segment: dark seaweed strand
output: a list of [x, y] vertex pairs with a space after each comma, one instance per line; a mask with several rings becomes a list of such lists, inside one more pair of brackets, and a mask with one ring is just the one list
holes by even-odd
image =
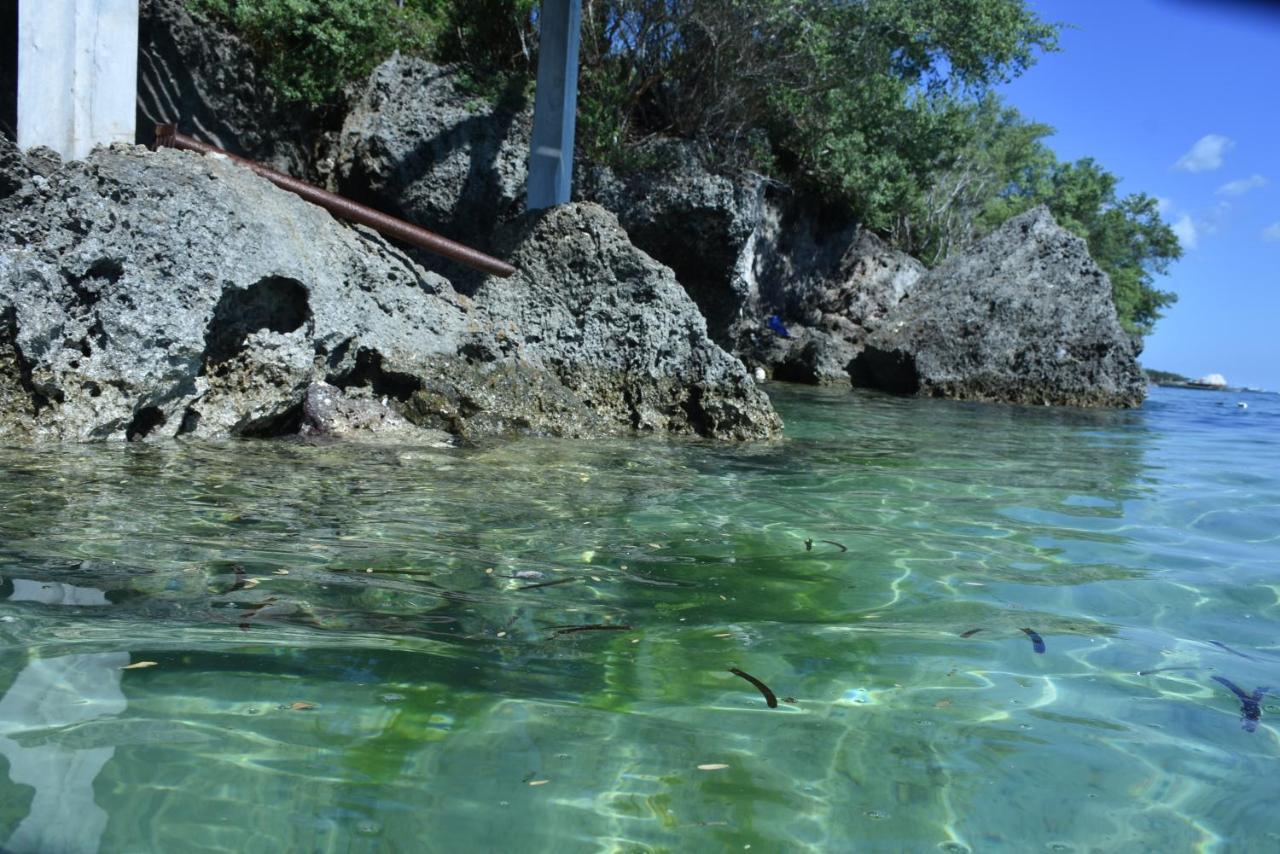
[[574, 582], [580, 579], [576, 578], [565, 578], [531, 584], [518, 587], [517, 591], [529, 590], [534, 589], [561, 585]]
[[554, 635], [558, 635], [589, 631], [629, 631], [633, 629], [630, 625], [620, 624], [593, 624], [589, 625], [567, 626], [555, 628]]
[[778, 704], [777, 698], [770, 688], [758, 679], [737, 668], [730, 668], [728, 671], [746, 680], [755, 686], [763, 695], [769, 708], [776, 708]]
[[835, 546], [840, 549], [841, 552], [847, 552], [848, 548], [844, 545], [836, 541], [828, 540], [823, 539], [818, 541], [820, 542], [828, 544]]
[[1022, 628], [1021, 630], [1031, 639], [1033, 646], [1034, 652], [1042, 654], [1045, 653], [1045, 645], [1041, 636], [1034, 630], [1030, 628]]
[[1257, 661], [1258, 659], [1238, 651], [1217, 640], [1211, 640], [1208, 642], [1230, 653], [1252, 661]]
[[960, 636], [962, 638], [968, 638], [984, 630], [981, 628], [974, 628], [961, 633]]
[[1240, 687], [1225, 677], [1219, 675], [1215, 675], [1211, 678], [1226, 687], [1242, 701], [1248, 701], [1252, 699], [1249, 695], [1244, 692]]
[[1175, 666], [1137, 671], [1137, 675], [1142, 676], [1150, 675], [1163, 672], [1195, 670], [1200, 668], [1193, 666]]

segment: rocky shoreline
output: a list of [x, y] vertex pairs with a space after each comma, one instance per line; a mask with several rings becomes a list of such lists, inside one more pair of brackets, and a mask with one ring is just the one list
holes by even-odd
[[[594, 204], [576, 204], [512, 220], [498, 235], [506, 254], [523, 270], [513, 279], [488, 281], [468, 297], [369, 230], [341, 225], [323, 211], [220, 158], [118, 145], [65, 165], [45, 153], [1, 153], [8, 192], [0, 207], [0, 401], [0, 436], [5, 442], [285, 435], [300, 431], [308, 388], [324, 382], [338, 395], [375, 400], [397, 417], [346, 420], [373, 432], [401, 421], [466, 439], [510, 431], [586, 437], [634, 430], [738, 439], [776, 436], [781, 423], [743, 365], [709, 341], [701, 316], [669, 271], [634, 248], [611, 215]], [[313, 432], [343, 432], [313, 422]]]
[[1141, 344], [1118, 324], [1108, 280], [1089, 257], [1083, 241], [1058, 226], [1045, 209], [1030, 210], [932, 271], [816, 201], [756, 177], [715, 174], [687, 141], [654, 140], [645, 160], [657, 165], [625, 175], [580, 163], [573, 204], [531, 215], [522, 210], [531, 107], [516, 96], [492, 103], [469, 93], [457, 70], [397, 56], [375, 69], [332, 131], [317, 118], [281, 108], [253, 74], [246, 47], [169, 0], [144, 2], [139, 124], [180, 115], [198, 135], [505, 258], [521, 271], [510, 280], [487, 278], [349, 226], [227, 161], [185, 153], [119, 145], [70, 164], [41, 149], [22, 153], [0, 134], [0, 442], [300, 435], [454, 441], [517, 433], [586, 437], [633, 431], [752, 441], [780, 435], [781, 423], [751, 373], [797, 382], [850, 384], [897, 393], [1028, 404], [1136, 406], [1147, 386], [1136, 361]]
[[[1029, 211], [934, 270], [887, 246], [873, 234], [811, 200], [751, 176], [733, 178], [708, 171], [691, 142], [655, 139], [643, 158], [663, 165], [620, 176], [599, 165], [581, 165], [574, 196], [612, 211], [636, 247], [670, 268], [705, 318], [712, 340], [748, 365], [777, 380], [862, 386], [893, 392], [1025, 404], [1132, 407], [1141, 404], [1146, 386], [1137, 362], [1142, 342], [1120, 328], [1107, 278], [1090, 258], [1083, 240], [1058, 226], [1044, 207]], [[342, 125], [330, 186], [452, 237], [491, 248], [486, 229], [520, 213], [530, 117], [507, 102], [492, 106], [465, 94], [455, 71], [397, 56], [376, 69]], [[432, 268], [464, 282], [470, 277], [445, 262], [423, 259]]]

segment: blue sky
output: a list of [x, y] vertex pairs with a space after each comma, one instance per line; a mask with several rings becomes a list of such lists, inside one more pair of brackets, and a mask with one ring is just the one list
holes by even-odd
[[1063, 161], [1090, 156], [1121, 178], [1120, 195], [1142, 191], [1159, 198], [1183, 243], [1184, 256], [1157, 285], [1180, 295], [1147, 341], [1143, 364], [1196, 377], [1216, 371], [1233, 384], [1280, 389], [1280, 4], [1200, 0], [1027, 0], [1043, 19], [1074, 25], [1061, 33], [1062, 51], [1044, 56], [1030, 71], [1001, 89], [1007, 100], [1028, 117], [1055, 127], [1057, 133], [1046, 141]]

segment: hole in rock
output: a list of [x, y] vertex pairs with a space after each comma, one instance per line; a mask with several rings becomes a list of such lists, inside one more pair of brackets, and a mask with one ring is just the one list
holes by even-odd
[[246, 289], [228, 289], [224, 291], [205, 332], [205, 362], [207, 366], [227, 361], [240, 353], [248, 336], [252, 333], [263, 329], [283, 334], [296, 331], [311, 319], [307, 288], [296, 280], [284, 277], [268, 277], [257, 282]]
[[195, 432], [198, 427], [201, 417], [200, 413], [196, 409], [189, 407], [185, 412], [178, 428], [177, 435], [186, 435]]
[[278, 414], [261, 418], [246, 424], [236, 431], [237, 435], [247, 438], [274, 438], [295, 435], [300, 431], [302, 422], [303, 412], [303, 405], [299, 402]]
[[354, 387], [369, 387], [376, 396], [387, 396], [403, 402], [422, 387], [422, 382], [414, 375], [387, 370], [383, 366], [383, 358], [381, 353], [366, 349], [360, 349], [357, 354], [355, 368], [344, 376], [332, 376], [327, 380], [335, 386], [344, 390]]
[[98, 279], [110, 284], [116, 283], [123, 276], [123, 265], [119, 260], [111, 258], [103, 258], [94, 262], [85, 274], [84, 279]]
[[873, 347], [868, 347], [850, 362], [847, 369], [853, 386], [878, 389], [892, 394], [913, 395], [920, 390], [920, 380], [914, 357], [907, 353], [896, 350], [883, 350]]
[[126, 439], [131, 442], [143, 439], [155, 429], [165, 423], [166, 418], [162, 410], [154, 406], [148, 406], [137, 411], [126, 430]]

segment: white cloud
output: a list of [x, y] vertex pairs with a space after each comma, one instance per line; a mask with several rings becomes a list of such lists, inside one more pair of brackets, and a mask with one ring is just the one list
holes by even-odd
[[1189, 215], [1184, 214], [1170, 227], [1178, 238], [1181, 245], [1184, 249], [1193, 250], [1197, 247], [1198, 234], [1196, 226]]
[[1262, 234], [1263, 239], [1270, 242], [1280, 242], [1280, 220], [1263, 229]]
[[1154, 197], [1157, 203], [1157, 212], [1160, 216], [1164, 216], [1174, 210], [1174, 204], [1172, 200], [1158, 195]]
[[1221, 167], [1225, 153], [1234, 146], [1234, 142], [1225, 136], [1214, 134], [1210, 134], [1203, 137], [1194, 144], [1189, 151], [1176, 162], [1173, 168], [1179, 170], [1192, 172], [1211, 171]]
[[1238, 196], [1243, 195], [1253, 189], [1260, 188], [1268, 183], [1266, 178], [1260, 174], [1255, 173], [1248, 178], [1235, 180], [1222, 185], [1215, 192], [1221, 195]]

